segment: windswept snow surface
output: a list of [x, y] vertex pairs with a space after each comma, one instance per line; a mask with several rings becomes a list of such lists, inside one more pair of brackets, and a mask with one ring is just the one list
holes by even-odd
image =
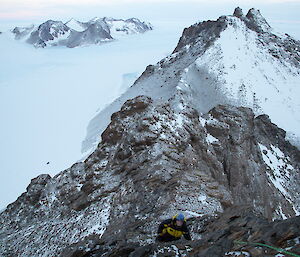
[[175, 46], [184, 27], [189, 25], [190, 21], [180, 25], [178, 22], [154, 24], [155, 30], [142, 34], [129, 36], [108, 44], [70, 49], [59, 47], [47, 49], [36, 49], [29, 45], [13, 39], [13, 35], [7, 31], [0, 35], [1, 56], [0, 73], [0, 117], [1, 121], [0, 132], [0, 210], [16, 199], [24, 191], [32, 178], [42, 173], [48, 173], [53, 175], [70, 166], [82, 157], [81, 150], [81, 143], [85, 137], [87, 125], [96, 112], [102, 109], [125, 91], [149, 64], [154, 64], [169, 54]]

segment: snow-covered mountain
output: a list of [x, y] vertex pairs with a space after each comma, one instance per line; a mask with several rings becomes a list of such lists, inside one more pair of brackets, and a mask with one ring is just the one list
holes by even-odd
[[156, 65], [147, 67], [144, 73], [127, 92], [95, 117], [88, 126], [86, 139], [83, 143], [83, 152], [87, 151], [98, 144], [101, 134], [108, 124], [112, 113], [118, 110], [125, 101], [138, 95], [143, 94], [150, 96], [156, 101], [163, 102], [174, 96], [201, 112], [205, 113], [218, 104], [226, 103], [253, 108], [256, 115], [265, 113], [270, 116], [271, 120], [292, 134], [300, 138], [300, 105], [298, 96], [300, 95], [300, 42], [285, 34], [281, 34], [273, 30], [262, 16], [258, 10], [252, 9], [244, 16], [240, 8], [236, 8], [234, 15], [222, 16], [216, 21], [209, 21], [198, 23], [185, 29], [173, 54], [162, 60]]
[[15, 39], [20, 40], [28, 36], [33, 30], [35, 26], [33, 23], [31, 26], [27, 27], [15, 27], [12, 31], [12, 32], [15, 36]]
[[[210, 21], [197, 24], [185, 30], [173, 54], [154, 66], [149, 66], [143, 74], [125, 94], [102, 112], [103, 125], [110, 118], [102, 132], [100, 142], [85, 160], [77, 163], [53, 177], [43, 174], [33, 179], [23, 194], [0, 214], [0, 256], [157, 256], [164, 253], [189, 256], [229, 256], [233, 251], [242, 250], [246, 256], [261, 256], [265, 254], [275, 256], [276, 252], [268, 252], [249, 247], [239, 248], [234, 245], [234, 240], [263, 243], [299, 251], [300, 218], [295, 216], [300, 214], [300, 151], [286, 139], [286, 132], [273, 123], [267, 115], [254, 115], [261, 109], [235, 105], [244, 103], [242, 99], [247, 99], [247, 92], [238, 99], [233, 95], [228, 95], [222, 71], [225, 67], [218, 71], [220, 77], [216, 76], [215, 70], [206, 70], [200, 60], [209, 51], [217, 50], [218, 57], [225, 56], [225, 50], [217, 43], [234, 28], [238, 31], [243, 28], [246, 34], [254, 32], [257, 37], [249, 37], [249, 45], [257, 43], [249, 49], [260, 50], [268, 61], [271, 55], [259, 41], [265, 42], [272, 34], [258, 11], [251, 8], [247, 16], [243, 16], [240, 9], [236, 9], [233, 16], [222, 16], [216, 21]], [[155, 243], [156, 230], [160, 221], [182, 211], [187, 216], [193, 240], [187, 244], [183, 241], [172, 245]], [[297, 50], [288, 52], [293, 45], [296, 49], [298, 43], [288, 37], [284, 47], [272, 61], [279, 60], [278, 65], [298, 69]], [[219, 66], [217, 57], [204, 64], [209, 67]], [[257, 66], [263, 67], [264, 59], [257, 59]], [[95, 130], [102, 131], [96, 125], [96, 118], [92, 124]], [[282, 59], [289, 54], [289, 60]], [[287, 71], [280, 67], [279, 72]], [[279, 44], [281, 39], [275, 41]]]
[[40, 25], [35, 31], [31, 32], [30, 36], [27, 40], [28, 43], [32, 44], [36, 47], [43, 47], [50, 46], [63, 45], [66, 43], [62, 43], [70, 37], [72, 33], [71, 29], [67, 27], [64, 23], [60, 21], [56, 21], [48, 20], [48, 21]]
[[152, 25], [150, 23], [142, 22], [138, 19], [134, 18], [131, 18], [126, 20], [109, 18], [106, 17], [102, 20], [109, 26], [110, 32], [112, 36], [117, 38], [121, 35], [126, 35], [130, 34], [143, 33], [149, 30], [150, 29], [152, 29]]
[[49, 20], [37, 27], [33, 25], [29, 27], [17, 27], [11, 31], [15, 34], [15, 39], [22, 39], [36, 47], [59, 46], [66, 46], [71, 48], [84, 45], [98, 44], [116, 39], [123, 35], [142, 33], [152, 29], [151, 24], [139, 21], [139, 19], [133, 18], [125, 20], [119, 19], [108, 18], [95, 18], [87, 22], [82, 22], [72, 19], [65, 23], [58, 21]]

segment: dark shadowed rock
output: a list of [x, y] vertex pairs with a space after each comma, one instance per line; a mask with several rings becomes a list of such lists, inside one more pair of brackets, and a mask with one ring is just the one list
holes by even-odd
[[179, 41], [173, 53], [179, 52], [179, 50], [188, 45], [193, 45], [196, 43], [205, 46], [205, 48], [201, 50], [203, 51], [211, 45], [215, 39], [219, 37], [221, 32], [222, 31], [226, 28], [226, 24], [224, 21], [224, 17], [220, 17], [217, 21], [207, 21], [199, 23], [196, 24], [189, 27], [190, 28], [185, 28]]
[[233, 15], [237, 17], [241, 17], [244, 16], [243, 13], [242, 9], [240, 7], [236, 7], [238, 8], [235, 8]]

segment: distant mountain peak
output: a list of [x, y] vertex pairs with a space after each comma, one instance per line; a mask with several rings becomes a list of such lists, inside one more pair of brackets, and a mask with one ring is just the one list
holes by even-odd
[[238, 7], [235, 11], [233, 15], [245, 21], [246, 24], [247, 22], [248, 27], [253, 29], [257, 31], [258, 32], [266, 32], [270, 30], [271, 28], [271, 27], [266, 20], [262, 15], [260, 12], [260, 10], [253, 8], [249, 9], [249, 10], [245, 17], [242, 13], [242, 9]]
[[123, 35], [142, 33], [152, 29], [151, 24], [143, 22], [135, 18], [126, 20], [103, 17], [105, 18], [94, 17], [94, 18], [87, 22], [82, 22], [73, 18], [65, 23], [59, 21], [49, 20], [41, 24], [36, 28], [32, 27], [26, 28], [19, 28], [17, 27], [12, 31], [15, 35], [15, 39], [25, 39], [28, 43], [32, 44], [36, 47], [59, 46], [75, 47], [83, 45], [99, 44], [116, 39]]

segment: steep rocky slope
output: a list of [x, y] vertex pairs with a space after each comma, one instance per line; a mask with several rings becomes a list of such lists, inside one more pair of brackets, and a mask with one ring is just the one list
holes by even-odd
[[[111, 122], [102, 135], [102, 141], [94, 152], [84, 162], [76, 164], [52, 178], [48, 175], [42, 175], [32, 180], [26, 191], [0, 215], [2, 225], [0, 238], [3, 243], [1, 251], [4, 256], [52, 256], [61, 253], [64, 248], [94, 234], [101, 236], [105, 245], [112, 250], [117, 249], [125, 243], [147, 244], [154, 241], [157, 222], [180, 210], [189, 216], [212, 215], [234, 205], [247, 204], [268, 219], [293, 217], [300, 212], [299, 193], [299, 166], [300, 154], [298, 150], [285, 140], [285, 132], [270, 122], [269, 118], [264, 115], [255, 118], [251, 109], [224, 105], [215, 108], [201, 118], [196, 110], [187, 106], [178, 106], [175, 98], [161, 105], [154, 104], [150, 97], [140, 96], [126, 102], [119, 112], [113, 113]], [[197, 239], [197, 234], [192, 235]]]

